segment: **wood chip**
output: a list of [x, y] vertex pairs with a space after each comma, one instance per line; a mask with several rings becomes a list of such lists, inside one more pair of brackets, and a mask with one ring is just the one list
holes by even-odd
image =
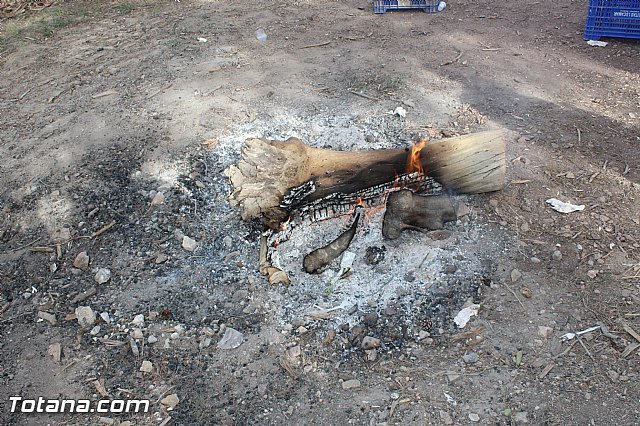
[[54, 343], [49, 346], [47, 352], [53, 358], [54, 362], [59, 363], [61, 359], [61, 344], [59, 343]]
[[105, 388], [99, 380], [94, 380], [93, 383], [98, 393], [103, 397], [108, 397], [109, 395]]
[[459, 333], [451, 337], [452, 341], [457, 341], [469, 339], [474, 337], [485, 331], [485, 327], [482, 325], [478, 325], [480, 326], [476, 326], [465, 332]]
[[634, 342], [635, 343], [630, 343], [625, 349], [620, 356], [622, 358], [626, 358], [638, 348], [640, 347], [640, 343]]
[[115, 90], [108, 90], [94, 95], [92, 95], [92, 99], [96, 99], [104, 97], [113, 95], [117, 95], [119, 93]]
[[551, 370], [555, 367], [555, 364], [552, 362], [548, 364], [538, 376], [539, 379], [542, 379], [548, 375]]
[[72, 304], [76, 304], [85, 300], [88, 298], [93, 296], [93, 295], [97, 294], [97, 290], [96, 287], [91, 287], [90, 289], [84, 292], [79, 294], [74, 297], [71, 302]]

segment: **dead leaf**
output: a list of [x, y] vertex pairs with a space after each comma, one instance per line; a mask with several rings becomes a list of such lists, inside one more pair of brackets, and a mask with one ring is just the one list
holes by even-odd
[[210, 149], [216, 146], [219, 142], [217, 139], [213, 138], [212, 139], [208, 139], [202, 142], [201, 145], [205, 146], [206, 148]]
[[59, 343], [54, 343], [49, 346], [47, 352], [53, 358], [54, 362], [59, 363], [61, 359], [61, 344]]

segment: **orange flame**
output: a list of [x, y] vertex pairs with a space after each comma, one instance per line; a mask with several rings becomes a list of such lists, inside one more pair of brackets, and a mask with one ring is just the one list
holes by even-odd
[[412, 146], [407, 159], [406, 169], [405, 171], [406, 173], [417, 172], [423, 175], [425, 171], [421, 161], [421, 152], [427, 143], [427, 139], [421, 139], [419, 142]]

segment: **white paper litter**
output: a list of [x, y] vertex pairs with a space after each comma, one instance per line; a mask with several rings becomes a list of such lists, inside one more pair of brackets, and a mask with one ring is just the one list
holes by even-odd
[[234, 349], [240, 346], [243, 342], [243, 334], [240, 332], [230, 327], [227, 327], [223, 336], [221, 340], [218, 342], [217, 347], [221, 349]]
[[394, 115], [401, 117], [406, 117], [406, 110], [402, 107], [397, 107], [393, 112]]
[[480, 304], [473, 304], [464, 308], [455, 316], [453, 320], [456, 325], [460, 328], [464, 328], [472, 316], [477, 315], [480, 308]]
[[203, 37], [197, 37], [197, 41], [201, 43], [207, 43], [208, 41], [208, 39]]
[[590, 41], [587, 41], [587, 44], [591, 46], [604, 47], [608, 45], [608, 42], [592, 40], [588, 40]]
[[571, 213], [577, 211], [581, 211], [585, 209], [585, 205], [576, 205], [569, 203], [564, 202], [555, 198], [546, 199], [546, 203], [550, 204], [553, 209], [559, 212], [564, 213]]

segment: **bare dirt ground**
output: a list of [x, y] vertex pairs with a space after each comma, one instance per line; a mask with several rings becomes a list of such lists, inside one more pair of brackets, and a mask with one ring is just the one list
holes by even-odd
[[[5, 424], [433, 424], [639, 424], [640, 333], [640, 75], [640, 43], [613, 39], [606, 48], [589, 47], [582, 39], [587, 2], [565, 0], [534, 2], [452, 0], [442, 13], [402, 12], [375, 16], [369, 1], [168, 1], [60, 2], [40, 10], [28, 10], [0, 21], [0, 205], [0, 423]], [[315, 146], [349, 149], [409, 146], [421, 132], [449, 136], [495, 127], [507, 128], [515, 135], [508, 145], [508, 180], [503, 192], [461, 197], [471, 212], [447, 227], [449, 238], [438, 241], [410, 232], [393, 244], [382, 241], [331, 296], [323, 293], [323, 279], [292, 269], [293, 287], [271, 287], [257, 271], [260, 224], [243, 222], [225, 200], [230, 188], [223, 170], [238, 160], [245, 137], [298, 137]], [[151, 399], [151, 411], [145, 414], [11, 414], [9, 396], [28, 398]], [[464, 329], [457, 329], [451, 319], [469, 300], [482, 306]], [[585, 210], [565, 215], [553, 211], [544, 201], [553, 197], [585, 206]], [[241, 346], [222, 350], [217, 344], [229, 327], [243, 333]], [[96, 323], [81, 327], [73, 312], [86, 305], [97, 315]], [[380, 347], [366, 353], [360, 346], [365, 335], [380, 339]], [[87, 271], [73, 267], [74, 258], [83, 250], [90, 256]], [[422, 264], [402, 250], [438, 254]], [[563, 343], [560, 336], [595, 326], [600, 328]], [[307, 314], [317, 307], [335, 308], [325, 320]], [[183, 234], [198, 241], [194, 253], [181, 248]], [[110, 270], [110, 280], [97, 284], [94, 276], [100, 267]], [[380, 286], [379, 298], [357, 292], [364, 281], [369, 289]], [[408, 111], [405, 119], [387, 113], [400, 105]], [[2, 12], [8, 16], [18, 2], [4, 2]], [[265, 42], [255, 39], [258, 27], [268, 35]], [[60, 343], [59, 362], [48, 352]], [[158, 191], [165, 197], [162, 204], [151, 205]], [[180, 399], [174, 408], [165, 397], [174, 394]]]

